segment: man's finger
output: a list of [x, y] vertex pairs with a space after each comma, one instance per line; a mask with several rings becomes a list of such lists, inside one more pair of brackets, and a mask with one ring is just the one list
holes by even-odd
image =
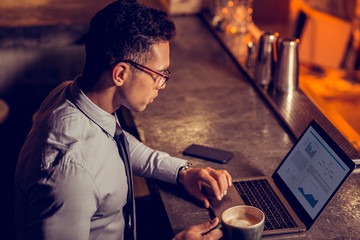
[[227, 177], [229, 187], [230, 186], [232, 185], [232, 178], [230, 174], [225, 170], [225, 173]]
[[215, 240], [219, 239], [223, 236], [223, 232], [217, 227], [219, 223], [219, 220], [216, 216], [215, 218], [208, 222], [204, 223], [204, 224], [209, 226], [205, 227], [206, 228], [206, 232], [203, 232], [202, 234], [204, 238], [204, 239], [209, 240]]
[[217, 226], [218, 222], [219, 224], [219, 220], [216, 216], [215, 218], [207, 222], [203, 223], [199, 225], [198, 225], [200, 233], [203, 234], [208, 234], [210, 230]]
[[205, 208], [209, 208], [210, 204], [208, 200], [205, 195], [202, 194], [201, 190], [201, 186], [198, 186], [198, 189], [194, 189], [194, 190], [189, 192], [192, 196], [200, 201], [204, 204]]
[[202, 179], [205, 183], [206, 183], [211, 186], [213, 192], [218, 200], [221, 200], [223, 196], [223, 192], [221, 191], [221, 187], [219, 184], [218, 177], [212, 172], [216, 170], [214, 170], [210, 168], [203, 169], [207, 172], [205, 173]]
[[229, 187], [227, 176], [226, 177], [225, 171], [220, 171], [219, 176], [218, 185], [219, 185], [221, 190], [222, 196], [225, 195], [226, 195], [228, 187]]
[[228, 187], [229, 187], [229, 183], [228, 176], [229, 175], [226, 170], [215, 170], [211, 169], [209, 172], [210, 176], [214, 179], [215, 179], [219, 188], [220, 192], [220, 196], [221, 198], [225, 195], [226, 195]]
[[216, 229], [211, 231], [203, 237], [205, 238], [203, 239], [208, 240], [216, 240], [220, 239], [223, 235], [223, 234], [222, 230], [218, 229]]

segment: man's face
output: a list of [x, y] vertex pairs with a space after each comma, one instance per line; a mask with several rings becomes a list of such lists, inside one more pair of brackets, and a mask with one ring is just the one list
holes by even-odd
[[[158, 81], [154, 81], [160, 76], [145, 69], [140, 68], [136, 71], [132, 71], [131, 77], [125, 83], [122, 92], [125, 107], [131, 110], [136, 111], [143, 111], [149, 103], [152, 103], [157, 96], [159, 90], [157, 86]], [[160, 73], [164, 73], [164, 71], [168, 69], [170, 64], [169, 47], [169, 43], [168, 42], [164, 43], [160, 43], [153, 45], [151, 50], [152, 54], [151, 58], [144, 66]], [[161, 88], [162, 90], [165, 86]]]

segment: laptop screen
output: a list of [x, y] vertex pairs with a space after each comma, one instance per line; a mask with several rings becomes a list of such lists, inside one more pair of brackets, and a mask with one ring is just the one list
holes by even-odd
[[324, 134], [320, 132], [313, 127], [315, 123], [311, 123], [299, 140], [284, 160], [276, 172], [290, 191], [312, 219], [316, 218], [348, 175], [352, 170], [348, 166], [337, 153], [338, 149], [334, 150], [328, 143], [330, 137], [323, 137]]

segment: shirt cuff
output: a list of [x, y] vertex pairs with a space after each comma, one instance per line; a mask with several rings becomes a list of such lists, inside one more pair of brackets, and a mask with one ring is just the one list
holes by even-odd
[[162, 180], [173, 184], [177, 184], [177, 178], [179, 170], [182, 166], [186, 165], [188, 161], [183, 159], [178, 158], [169, 156], [165, 157], [164, 158], [160, 165], [156, 170], [155, 176], [154, 177], [160, 180]]

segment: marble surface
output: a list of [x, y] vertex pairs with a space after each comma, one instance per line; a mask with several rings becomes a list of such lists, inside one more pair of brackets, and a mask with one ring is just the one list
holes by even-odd
[[[174, 156], [191, 160], [195, 166], [208, 166], [218, 169], [227, 169], [234, 178], [261, 175], [271, 175], [293, 144], [294, 140], [278, 116], [254, 88], [250, 81], [239, 69], [202, 21], [196, 16], [174, 17], [177, 28], [178, 36], [171, 44], [171, 65], [172, 75], [165, 90], [161, 91], [159, 97], [142, 113], [133, 113], [134, 121], [142, 141], [151, 147], [168, 152]], [[360, 234], [357, 224], [360, 220], [360, 191], [358, 187], [360, 183], [359, 172], [351, 174], [349, 179], [330, 203], [310, 230], [304, 233], [279, 236], [266, 238], [279, 239], [356, 239]], [[211, 218], [211, 212], [203, 207], [179, 187], [157, 181], [157, 186], [174, 234], [190, 226], [207, 221]], [[193, 142], [234, 152], [234, 158], [224, 165], [183, 156], [182, 151]]]

